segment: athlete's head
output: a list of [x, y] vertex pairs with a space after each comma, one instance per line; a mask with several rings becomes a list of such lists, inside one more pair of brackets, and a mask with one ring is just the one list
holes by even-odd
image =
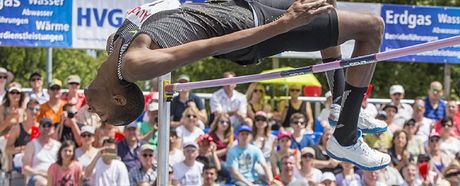
[[133, 121], [143, 112], [144, 104], [144, 100], [143, 93], [135, 83], [119, 80], [117, 76], [117, 69], [119, 50], [121, 42], [115, 42], [114, 50], [100, 67], [95, 79], [91, 83], [85, 91], [88, 107], [88, 111], [98, 114], [102, 122], [114, 125], [126, 125]]

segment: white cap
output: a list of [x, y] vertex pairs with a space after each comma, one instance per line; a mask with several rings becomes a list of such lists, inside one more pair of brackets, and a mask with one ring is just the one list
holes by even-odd
[[390, 88], [390, 92], [389, 90], [390, 95], [392, 95], [396, 93], [399, 93], [404, 94], [404, 89], [402, 85], [392, 85]]
[[180, 75], [176, 81], [178, 82], [182, 80], [189, 82], [190, 82], [190, 77], [187, 75], [183, 74], [181, 75]]
[[147, 111], [157, 111], [159, 107], [159, 105], [157, 101], [152, 100], [148, 105], [147, 109], [149, 110]]
[[326, 97], [331, 97], [332, 95], [331, 91], [329, 91], [325, 93], [325, 97], [328, 98]]
[[336, 181], [335, 175], [331, 172], [324, 172], [321, 177], [321, 182], [328, 180], [332, 181]]
[[81, 129], [81, 134], [86, 133], [96, 134], [95, 133], [95, 128], [93, 126], [89, 125], [84, 125]]

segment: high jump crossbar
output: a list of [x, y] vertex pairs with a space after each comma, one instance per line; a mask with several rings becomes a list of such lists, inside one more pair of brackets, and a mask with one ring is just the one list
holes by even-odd
[[333, 62], [318, 64], [281, 71], [262, 74], [257, 74], [234, 77], [200, 81], [195, 82], [167, 84], [164, 88], [166, 93], [171, 94], [177, 91], [184, 90], [188, 90], [221, 86], [233, 84], [240, 84], [272, 79], [294, 76], [303, 75], [307, 73], [317, 73], [344, 68], [375, 63], [381, 61], [392, 59], [405, 56], [443, 48], [460, 44], [460, 36], [452, 37], [438, 40], [392, 50], [358, 57], [333, 61]]

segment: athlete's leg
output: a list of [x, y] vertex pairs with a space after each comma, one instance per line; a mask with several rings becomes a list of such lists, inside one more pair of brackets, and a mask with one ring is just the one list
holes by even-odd
[[[372, 77], [375, 68], [375, 64], [367, 65], [354, 67], [347, 69], [347, 75], [344, 93], [342, 96], [342, 107], [338, 123], [333, 135], [327, 143], [327, 151], [330, 156], [336, 159], [353, 163], [359, 167], [368, 170], [373, 170], [382, 168], [388, 165], [391, 160], [390, 156], [372, 149], [367, 146], [360, 137], [361, 132], [357, 130], [358, 119], [363, 98]], [[343, 11], [337, 11], [339, 26], [339, 37], [338, 42], [342, 43], [348, 40], [355, 39], [355, 47], [352, 56], [356, 57], [378, 52], [381, 44], [384, 27], [383, 22], [379, 17], [369, 14], [365, 14]]]

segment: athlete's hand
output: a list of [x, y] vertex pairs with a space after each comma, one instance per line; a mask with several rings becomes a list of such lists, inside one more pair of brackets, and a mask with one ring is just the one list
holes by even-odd
[[333, 9], [333, 6], [327, 3], [326, 0], [295, 0], [295, 2], [291, 5], [287, 11], [280, 19], [280, 20], [285, 21], [289, 28], [295, 28], [309, 23], [315, 18], [319, 15], [326, 13], [331, 9]]

